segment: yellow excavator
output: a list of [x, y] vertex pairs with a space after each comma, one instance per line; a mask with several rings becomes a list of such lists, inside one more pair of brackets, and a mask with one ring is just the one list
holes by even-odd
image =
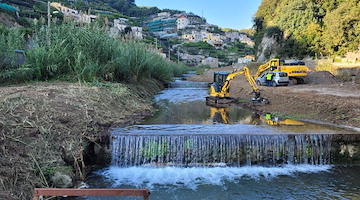
[[[256, 113], [254, 113], [251, 117], [251, 124], [257, 124], [261, 121], [271, 126], [284, 126], [282, 125], [289, 126], [302, 126], [306, 124], [300, 121], [288, 119], [279, 119], [278, 117], [274, 116], [269, 113], [263, 114], [265, 115], [260, 115]], [[214, 107], [210, 106], [210, 119], [211, 119], [213, 123], [230, 124], [229, 114], [230, 108], [228, 107]]]
[[284, 63], [286, 62], [282, 59], [271, 59], [266, 63], [262, 65], [259, 66], [257, 71], [254, 77], [253, 77], [255, 81], [263, 72], [264, 72], [268, 70], [275, 72], [279, 71], [280, 72], [284, 72], [288, 74], [290, 81], [292, 84], [305, 83], [304, 79], [307, 75], [308, 69], [305, 65], [305, 63], [301, 61], [297, 61], [289, 63]]
[[247, 79], [248, 83], [252, 86], [252, 92], [255, 93], [255, 97], [251, 99], [253, 103], [262, 103], [267, 104], [269, 103], [267, 99], [261, 97], [259, 88], [257, 86], [255, 81], [251, 75], [249, 70], [246, 66], [241, 69], [235, 70], [231, 73], [222, 72], [214, 73], [214, 81], [210, 86], [210, 96], [206, 97], [206, 100], [208, 104], [224, 104], [233, 103], [234, 99], [230, 97], [230, 84], [231, 82], [236, 76], [244, 74]]

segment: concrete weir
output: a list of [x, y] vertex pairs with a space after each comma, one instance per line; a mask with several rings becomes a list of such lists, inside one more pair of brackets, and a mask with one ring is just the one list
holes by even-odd
[[274, 166], [284, 164], [309, 164], [313, 165], [334, 164], [360, 164], [360, 134], [304, 134], [288, 133], [284, 134], [272, 132], [269, 134], [259, 134], [261, 129], [249, 126], [240, 126], [239, 131], [231, 131], [215, 134], [212, 133], [207, 130], [201, 130], [201, 126], [165, 126], [161, 131], [158, 126], [154, 127], [149, 126], [131, 129], [114, 131], [111, 143], [112, 147], [112, 164], [118, 166], [139, 166], [147, 164], [188, 167], [195, 166], [232, 166], [236, 167], [253, 165], [270, 166]]

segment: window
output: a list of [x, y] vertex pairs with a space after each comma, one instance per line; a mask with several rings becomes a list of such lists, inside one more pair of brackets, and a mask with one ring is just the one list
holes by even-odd
[[287, 77], [288, 76], [287, 73], [279, 73], [279, 76], [282, 77]]

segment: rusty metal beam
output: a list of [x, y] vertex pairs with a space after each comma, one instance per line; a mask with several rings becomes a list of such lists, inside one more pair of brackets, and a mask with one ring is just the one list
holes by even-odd
[[150, 193], [149, 189], [71, 189], [49, 188], [35, 188], [34, 191], [34, 200], [38, 200], [39, 195], [40, 196], [143, 196], [145, 200], [149, 198]]

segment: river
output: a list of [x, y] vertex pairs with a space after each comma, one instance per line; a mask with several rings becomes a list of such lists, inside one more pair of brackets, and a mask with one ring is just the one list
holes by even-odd
[[[92, 172], [86, 182], [90, 188], [149, 188], [151, 192], [150, 199], [177, 199], [181, 200], [230, 199], [360, 199], [360, 191], [359, 142], [358, 133], [353, 130], [311, 123], [288, 121], [274, 117], [270, 119], [271, 124], [261, 113], [255, 113], [237, 106], [232, 106], [228, 108], [216, 108], [207, 106], [205, 102], [207, 91], [201, 84], [194, 84], [186, 82], [177, 82], [173, 88], [168, 88], [155, 97], [157, 112], [140, 124], [113, 130], [111, 143], [112, 153], [112, 165]], [[143, 199], [135, 197], [86, 197], [86, 199]]]

